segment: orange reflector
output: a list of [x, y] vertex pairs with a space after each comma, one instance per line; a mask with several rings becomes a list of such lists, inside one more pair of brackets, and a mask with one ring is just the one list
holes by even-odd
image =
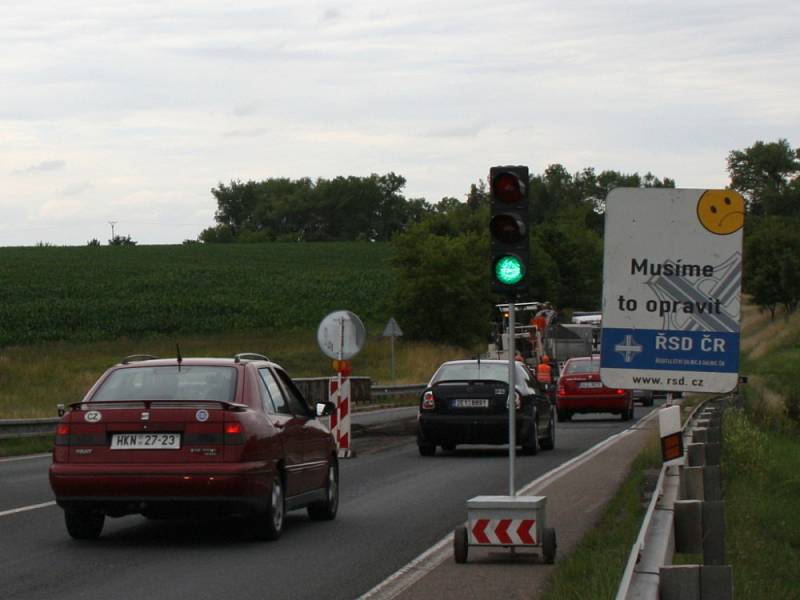
[[679, 431], [661, 438], [662, 462], [665, 462], [682, 457], [684, 452], [683, 443], [682, 432]]

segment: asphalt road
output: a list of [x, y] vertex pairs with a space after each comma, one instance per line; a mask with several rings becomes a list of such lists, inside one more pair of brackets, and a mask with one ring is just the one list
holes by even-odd
[[[355, 599], [409, 562], [466, 519], [465, 500], [480, 494], [508, 494], [508, 454], [503, 447], [469, 447], [429, 458], [419, 457], [408, 417], [395, 428], [360, 424], [362, 435], [353, 441], [358, 457], [342, 461], [340, 514], [334, 522], [311, 522], [303, 511], [289, 514], [282, 539], [272, 543], [251, 541], [245, 521], [149, 521], [138, 515], [108, 520], [100, 541], [79, 543], [69, 538], [63, 524], [62, 511], [55, 505], [17, 511], [53, 501], [47, 481], [48, 456], [0, 462], [0, 596], [5, 600], [23, 598], [168, 600], [232, 598], [243, 599]], [[515, 477], [518, 488], [634, 423], [621, 423], [618, 418], [577, 417], [572, 423], [559, 423], [555, 450], [517, 458]], [[636, 406], [637, 419], [653, 409]]]

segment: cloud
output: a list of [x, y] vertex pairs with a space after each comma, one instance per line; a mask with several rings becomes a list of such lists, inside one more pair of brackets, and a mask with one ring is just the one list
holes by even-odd
[[37, 173], [52, 172], [60, 170], [64, 168], [66, 164], [66, 162], [62, 160], [47, 160], [34, 165], [13, 171], [12, 174], [24, 174]]
[[94, 189], [94, 185], [88, 182], [82, 182], [69, 185], [61, 190], [61, 196], [71, 196], [78, 195], [90, 190]]
[[260, 128], [249, 130], [233, 130], [222, 133], [224, 137], [256, 137], [264, 135], [268, 133], [267, 129]]

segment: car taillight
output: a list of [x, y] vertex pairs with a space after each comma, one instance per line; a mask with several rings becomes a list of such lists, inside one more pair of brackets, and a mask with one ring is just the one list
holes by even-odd
[[626, 390], [622, 389], [617, 389], [616, 392], [617, 395], [624, 395]]
[[244, 436], [242, 423], [238, 421], [225, 422], [224, 431], [224, 440], [226, 445], [239, 445], [244, 443]]
[[435, 409], [435, 399], [432, 390], [427, 390], [423, 395], [421, 406], [422, 410], [431, 410]]
[[58, 423], [56, 430], [56, 434], [55, 445], [62, 445], [66, 446], [69, 445], [70, 439], [70, 425], [67, 423]]
[[565, 385], [563, 381], [564, 380], [560, 380], [558, 384], [557, 390], [557, 394], [558, 396], [562, 396], [566, 395], [566, 392]]

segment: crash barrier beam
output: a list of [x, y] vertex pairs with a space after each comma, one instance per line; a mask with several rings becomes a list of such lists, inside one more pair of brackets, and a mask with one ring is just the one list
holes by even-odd
[[[685, 465], [664, 464], [638, 536], [633, 547], [616, 596], [617, 600], [669, 600], [673, 599], [728, 600], [733, 598], [732, 568], [725, 564], [725, 531], [720, 462], [722, 437], [720, 409], [708, 406], [719, 397], [698, 406], [685, 422], [682, 433], [685, 450]], [[703, 565], [671, 565], [675, 552], [703, 555]]]
[[[353, 406], [367, 405], [374, 403], [381, 398], [394, 396], [419, 394], [426, 389], [427, 384], [410, 384], [391, 386], [373, 386], [370, 377], [349, 377], [350, 385], [350, 396]], [[5, 439], [32, 437], [53, 434], [60, 417], [51, 418], [12, 419], [0, 420], [0, 440]], [[310, 404], [327, 401], [329, 397], [329, 377], [297, 378], [292, 380]]]

